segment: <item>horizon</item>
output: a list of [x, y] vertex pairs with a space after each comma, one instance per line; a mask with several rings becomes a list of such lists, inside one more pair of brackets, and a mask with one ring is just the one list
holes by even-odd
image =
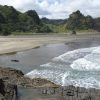
[[100, 5], [100, 1], [96, 0], [73, 0], [75, 1], [71, 0], [57, 0], [53, 1], [49, 0], [24, 0], [24, 2], [21, 0], [10, 0], [4, 1], [0, 0], [0, 4], [3, 5], [13, 6], [13, 7], [19, 11], [24, 12], [28, 10], [36, 10], [36, 11], [38, 14], [40, 18], [44, 18], [45, 17], [49, 19], [67, 19], [71, 13], [76, 11], [79, 10], [80, 10], [80, 12], [86, 16], [89, 15], [93, 17], [94, 18], [100, 17], [100, 10], [99, 12]]

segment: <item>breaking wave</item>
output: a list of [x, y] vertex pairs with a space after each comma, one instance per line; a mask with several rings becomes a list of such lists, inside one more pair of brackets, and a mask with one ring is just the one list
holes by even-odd
[[52, 61], [46, 64], [40, 65], [40, 68], [38, 69], [36, 69], [26, 74], [27, 77], [34, 78], [45, 78], [56, 83], [64, 86], [71, 85], [83, 87], [90, 88], [100, 88], [100, 46], [96, 47], [94, 47], [78, 49], [73, 51], [70, 51], [64, 54], [59, 56], [52, 59]]

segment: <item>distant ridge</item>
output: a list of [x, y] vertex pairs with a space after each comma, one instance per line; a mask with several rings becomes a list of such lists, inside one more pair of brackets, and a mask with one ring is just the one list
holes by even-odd
[[67, 19], [49, 19], [45, 17], [41, 19], [42, 21], [43, 22], [47, 24], [52, 24], [56, 25], [65, 24], [67, 21]]
[[4, 5], [6, 6], [4, 6], [0, 5], [0, 32], [2, 35], [6, 35], [11, 34], [9, 33], [14, 31], [23, 32], [38, 32], [36, 33], [41, 32], [41, 33], [44, 32], [51, 32], [51, 31], [48, 26], [44, 25], [41, 21], [36, 11], [34, 10], [30, 10], [24, 13], [22, 13], [18, 11], [14, 8], [11, 6]]
[[[51, 25], [56, 25], [56, 26], [60, 25], [64, 30], [65, 27], [65, 31], [68, 30], [90, 30], [88, 29], [92, 30], [96, 30], [99, 31], [100, 29], [100, 18], [92, 18], [92, 16], [88, 15], [89, 16], [85, 16], [78, 10], [76, 11], [71, 14], [70, 13], [68, 20], [67, 18], [65, 19], [59, 19], [55, 20], [57, 19], [53, 19], [43, 18], [41, 19], [43, 23]], [[62, 25], [64, 26], [61, 26]]]
[[90, 16], [84, 16], [78, 9], [75, 13], [74, 11], [70, 16], [69, 14], [69, 18], [63, 19], [52, 19], [44, 18], [40, 19], [36, 11], [34, 10], [29, 10], [23, 13], [20, 12], [15, 9], [14, 7], [5, 5], [5, 6], [0, 5], [0, 35], [8, 35], [12, 33], [13, 32], [19, 32], [17, 33], [23, 32], [23, 33], [25, 32], [30, 33], [28, 32], [35, 33], [46, 33], [46, 34], [50, 32], [54, 33], [52, 32], [60, 33], [64, 32], [64, 33], [70, 30], [72, 31], [73, 30], [90, 30], [88, 29], [93, 30], [100, 31], [100, 18], [93, 18]]

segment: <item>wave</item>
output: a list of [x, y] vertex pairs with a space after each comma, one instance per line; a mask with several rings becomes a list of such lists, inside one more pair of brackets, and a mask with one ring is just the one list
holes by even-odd
[[72, 63], [74, 64], [69, 65], [72, 66], [70, 67], [76, 70], [87, 71], [93, 70], [98, 71], [99, 70], [100, 72], [100, 65], [98, 63], [94, 63], [83, 58], [76, 60]]
[[100, 88], [100, 76], [99, 78], [100, 74], [100, 46], [97, 47], [94, 47], [78, 49], [76, 50], [70, 51], [59, 56], [52, 59], [51, 62], [50, 62], [42, 65], [41, 64], [39, 69], [36, 69], [26, 74], [27, 77], [34, 78], [43, 78], [50, 79], [48, 80], [55, 82], [53, 83], [59, 84], [63, 86], [71, 85], [84, 87], [89, 88]]
[[79, 87], [92, 88], [98, 88], [96, 89], [100, 88], [100, 81], [96, 79], [93, 77], [88, 77], [90, 78], [87, 77], [82, 79], [81, 78], [79, 79], [71, 79], [67, 81], [66, 79], [65, 82], [67, 85], [72, 85], [78, 87], [79, 85]]
[[43, 70], [38, 70], [36, 69], [26, 74], [25, 76], [31, 78], [31, 79], [36, 78], [42, 78], [47, 79], [57, 84], [58, 84], [62, 85], [61, 80], [64, 72], [63, 72], [59, 70], [51, 70], [47, 69]]
[[56, 57], [52, 60], [54, 61], [58, 61], [63, 62], [70, 63], [70, 67], [75, 70], [75, 69], [78, 70], [98, 70], [99, 69], [100, 71], [100, 45], [99, 47], [95, 47], [87, 48], [79, 49], [72, 51], [70, 51], [64, 54], [59, 56], [60, 57]]

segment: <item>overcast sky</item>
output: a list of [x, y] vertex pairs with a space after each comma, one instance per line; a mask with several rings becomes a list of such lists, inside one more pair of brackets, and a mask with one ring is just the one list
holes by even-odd
[[100, 0], [0, 0], [0, 4], [3, 5], [10, 5], [15, 7], [16, 9], [21, 11], [24, 12], [24, 11], [33, 9], [36, 10], [40, 17], [46, 17], [52, 19], [61, 19], [68, 18], [68, 15], [72, 13], [73, 11], [80, 10], [83, 14], [88, 15], [92, 15], [94, 17], [99, 17], [100, 15]]

